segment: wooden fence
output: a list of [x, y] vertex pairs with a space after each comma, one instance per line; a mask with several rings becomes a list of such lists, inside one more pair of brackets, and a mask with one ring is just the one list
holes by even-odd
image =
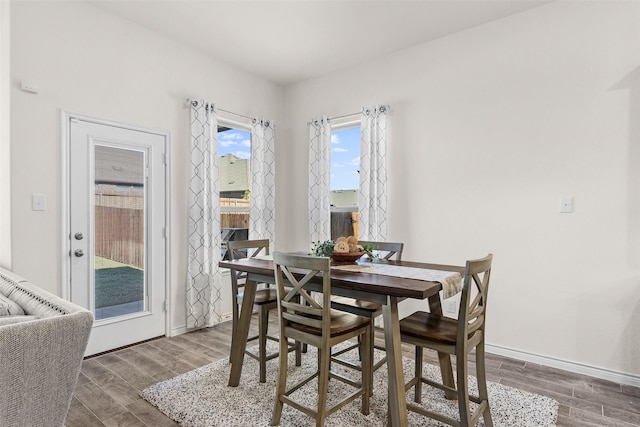
[[221, 212], [221, 228], [249, 228], [249, 212]]
[[131, 209], [102, 206], [95, 206], [95, 255], [144, 269], [144, 209]]
[[331, 212], [331, 239], [336, 241], [337, 237], [358, 236], [358, 212]]
[[[249, 228], [249, 212], [221, 212], [221, 228]], [[246, 199], [230, 198], [220, 198], [220, 207], [239, 207], [248, 208], [250, 205], [250, 200]]]
[[220, 206], [227, 207], [244, 207], [248, 208], [250, 205], [250, 201], [249, 199], [227, 198], [220, 198]]
[[[141, 193], [124, 195], [122, 192], [102, 191], [96, 195], [95, 218], [95, 255], [144, 269], [144, 200]], [[331, 212], [331, 238], [335, 239], [341, 236], [358, 235], [358, 212]], [[221, 229], [249, 229], [249, 212], [221, 212]], [[249, 201], [242, 199], [221, 199], [221, 206], [248, 206]]]
[[[140, 268], [144, 268], [144, 210], [96, 206], [95, 211], [95, 252], [97, 256], [102, 257]], [[249, 229], [249, 214], [245, 212], [222, 212], [221, 217], [221, 228]]]

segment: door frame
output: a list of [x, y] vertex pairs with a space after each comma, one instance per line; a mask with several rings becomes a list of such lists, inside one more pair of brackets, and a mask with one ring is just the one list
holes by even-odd
[[164, 288], [165, 296], [165, 336], [171, 336], [172, 301], [171, 284], [171, 212], [170, 208], [171, 204], [171, 158], [170, 154], [171, 140], [171, 135], [169, 131], [147, 128], [89, 116], [61, 110], [61, 205], [60, 209], [62, 225], [61, 230], [61, 272], [62, 298], [69, 300], [71, 293], [70, 270], [71, 237], [70, 222], [70, 160], [70, 136], [69, 121], [73, 119], [109, 126], [158, 135], [164, 138], [165, 157], [164, 161], [165, 165], [165, 224], [164, 228], [165, 232], [164, 246], [165, 258], [165, 284]]

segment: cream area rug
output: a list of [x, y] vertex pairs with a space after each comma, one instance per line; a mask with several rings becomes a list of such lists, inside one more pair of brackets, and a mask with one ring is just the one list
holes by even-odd
[[[239, 387], [227, 387], [230, 365], [226, 358], [146, 388], [141, 392], [141, 396], [173, 420], [186, 427], [241, 426], [269, 426], [274, 405], [278, 363], [277, 358], [267, 362], [267, 383], [258, 382], [258, 361], [246, 356]], [[555, 426], [558, 402], [550, 398], [495, 383], [489, 382], [488, 386], [493, 419], [495, 427], [528, 427]], [[361, 400], [357, 399], [328, 417], [324, 425], [337, 427], [364, 426], [387, 426], [387, 369], [383, 367], [374, 373], [374, 395], [370, 401], [370, 413], [366, 416], [360, 412]], [[423, 385], [423, 406], [443, 412], [459, 419], [457, 401], [447, 401], [440, 390]], [[289, 356], [288, 384], [294, 384], [295, 380], [312, 371], [317, 363], [316, 350], [309, 346], [309, 352], [303, 355], [302, 367], [295, 367], [293, 352]], [[280, 426], [311, 426], [315, 424], [311, 418], [285, 404]], [[315, 379], [292, 395], [309, 406], [314, 407], [317, 394], [317, 384]], [[350, 393], [353, 389], [339, 381], [331, 380], [329, 388], [329, 399]], [[439, 422], [409, 412], [409, 426], [441, 426]], [[440, 380], [439, 368], [426, 363], [424, 369], [428, 377]], [[332, 363], [332, 370], [343, 372], [356, 379], [360, 376], [359, 372]], [[414, 368], [413, 360], [404, 357], [404, 371], [406, 379], [411, 378]], [[477, 393], [475, 377], [470, 376], [470, 388], [472, 395]], [[407, 401], [413, 401], [413, 390], [407, 393]], [[356, 358], [358, 353], [354, 350], [352, 355], [341, 356]]]

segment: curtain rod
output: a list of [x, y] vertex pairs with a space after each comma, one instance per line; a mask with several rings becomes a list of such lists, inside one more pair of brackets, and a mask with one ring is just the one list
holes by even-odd
[[[239, 117], [244, 118], [250, 120], [254, 120], [254, 118], [253, 117], [249, 117], [241, 114], [229, 111], [221, 108], [217, 108], [217, 110]], [[196, 106], [198, 101], [187, 98], [187, 103], [193, 106]]]
[[[367, 108], [362, 108], [364, 109], [360, 112], [356, 112], [337, 116], [330, 117], [326, 117], [328, 121], [336, 120], [346, 118], [359, 116], [364, 113], [364, 114], [368, 115], [371, 109]], [[374, 108], [378, 109], [378, 107], [380, 111], [383, 112], [389, 109], [389, 105], [384, 104], [376, 107]], [[311, 120], [310, 122], [307, 122], [307, 125], [311, 124]]]
[[[346, 118], [359, 116], [362, 113], [360, 112], [354, 112], [356, 113], [352, 113], [338, 116], [328, 117], [327, 118], [327, 122], [332, 122], [330, 121]], [[312, 119], [312, 120], [307, 122], [307, 125], [310, 125], [316, 119]]]

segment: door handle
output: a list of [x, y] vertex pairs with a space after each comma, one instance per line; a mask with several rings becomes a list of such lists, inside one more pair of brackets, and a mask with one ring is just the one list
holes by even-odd
[[74, 253], [76, 257], [80, 257], [84, 256], [84, 251], [82, 249], [78, 249], [77, 251], [76, 249]]

